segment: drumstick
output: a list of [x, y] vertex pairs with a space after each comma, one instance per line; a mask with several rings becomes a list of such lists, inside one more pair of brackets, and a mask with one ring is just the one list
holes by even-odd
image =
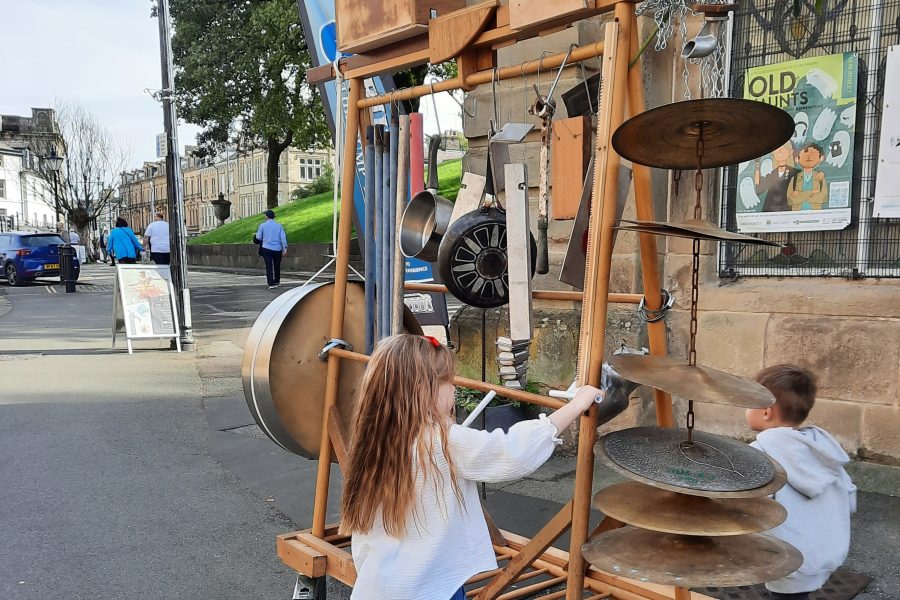
[[496, 391], [489, 391], [482, 400], [463, 422], [461, 426], [469, 427], [475, 419], [487, 406], [496, 395]]

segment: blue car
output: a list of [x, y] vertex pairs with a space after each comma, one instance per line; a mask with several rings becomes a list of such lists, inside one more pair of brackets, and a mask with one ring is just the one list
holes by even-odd
[[[59, 277], [60, 273], [59, 246], [65, 242], [58, 234], [50, 233], [15, 232], [0, 232], [0, 276], [5, 277], [10, 285], [20, 286], [39, 277]], [[74, 259], [75, 279], [77, 279], [80, 272], [80, 264], [76, 255]]]

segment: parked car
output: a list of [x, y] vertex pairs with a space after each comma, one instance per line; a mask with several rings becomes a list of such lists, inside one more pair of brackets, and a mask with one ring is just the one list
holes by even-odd
[[[59, 246], [65, 243], [61, 237], [54, 233], [12, 232], [0, 233], [0, 276], [5, 277], [10, 285], [20, 286], [39, 277], [59, 277], [60, 273]], [[75, 280], [80, 273], [80, 263], [76, 255], [74, 259]]]

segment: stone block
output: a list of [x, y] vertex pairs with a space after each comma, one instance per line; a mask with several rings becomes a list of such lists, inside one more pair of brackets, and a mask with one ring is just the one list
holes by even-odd
[[[698, 430], [739, 439], [745, 441], [750, 441], [756, 435], [747, 427], [744, 408], [727, 405], [695, 402], [695, 425]], [[684, 416], [675, 422], [678, 427], [684, 427]], [[679, 412], [683, 414], [683, 401], [678, 400]]]
[[752, 377], [762, 368], [764, 361], [766, 328], [769, 317], [765, 314], [727, 312], [701, 312], [698, 316], [698, 335], [696, 345], [698, 363], [739, 376]]
[[852, 455], [857, 454], [861, 444], [862, 435], [863, 405], [857, 403], [836, 401], [823, 398], [817, 398], [815, 404], [804, 425], [815, 425], [823, 428], [836, 438], [845, 450]]
[[701, 301], [705, 310], [734, 310], [734, 306], [740, 306], [744, 312], [787, 312], [823, 316], [850, 316], [900, 319], [900, 279], [850, 281], [838, 279], [786, 278], [746, 278], [724, 287], [711, 287], [703, 292]]
[[[691, 296], [692, 259], [690, 255], [667, 254], [665, 258], [665, 269], [662, 279], [664, 288], [675, 294], [677, 305], [681, 308], [689, 309]], [[715, 256], [701, 256], [700, 267], [700, 278], [699, 305], [701, 310], [710, 310], [705, 303], [706, 295], [718, 288], [717, 267], [717, 260]], [[735, 304], [728, 307], [720, 310], [735, 310]]]
[[865, 458], [896, 465], [900, 465], [900, 415], [900, 407], [894, 406], [864, 406], [863, 413], [862, 444], [859, 453]]
[[900, 321], [876, 321], [856, 319], [784, 315], [773, 315], [769, 322], [766, 343], [766, 365], [794, 363], [811, 369], [819, 379], [819, 395], [838, 400], [878, 404], [896, 404], [898, 392], [897, 372], [900, 361]]

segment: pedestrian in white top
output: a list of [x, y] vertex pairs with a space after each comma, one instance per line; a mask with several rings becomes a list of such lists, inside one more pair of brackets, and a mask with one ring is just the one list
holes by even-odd
[[500, 429], [490, 432], [469, 429], [454, 423], [453, 354], [434, 338], [406, 334], [387, 337], [376, 346], [362, 381], [344, 477], [341, 530], [352, 535], [352, 554], [358, 576], [351, 597], [355, 600], [456, 600], [465, 598], [463, 585], [473, 574], [498, 568], [475, 482], [496, 482], [518, 479], [534, 471], [550, 457], [562, 432], [603, 393], [599, 390], [585, 385], [568, 404], [550, 415], [518, 423], [505, 433]]
[[150, 223], [145, 230], [143, 237], [144, 245], [149, 247], [151, 258], [156, 265], [170, 265], [170, 242], [169, 225], [165, 220], [163, 212], [156, 213], [154, 222]]

